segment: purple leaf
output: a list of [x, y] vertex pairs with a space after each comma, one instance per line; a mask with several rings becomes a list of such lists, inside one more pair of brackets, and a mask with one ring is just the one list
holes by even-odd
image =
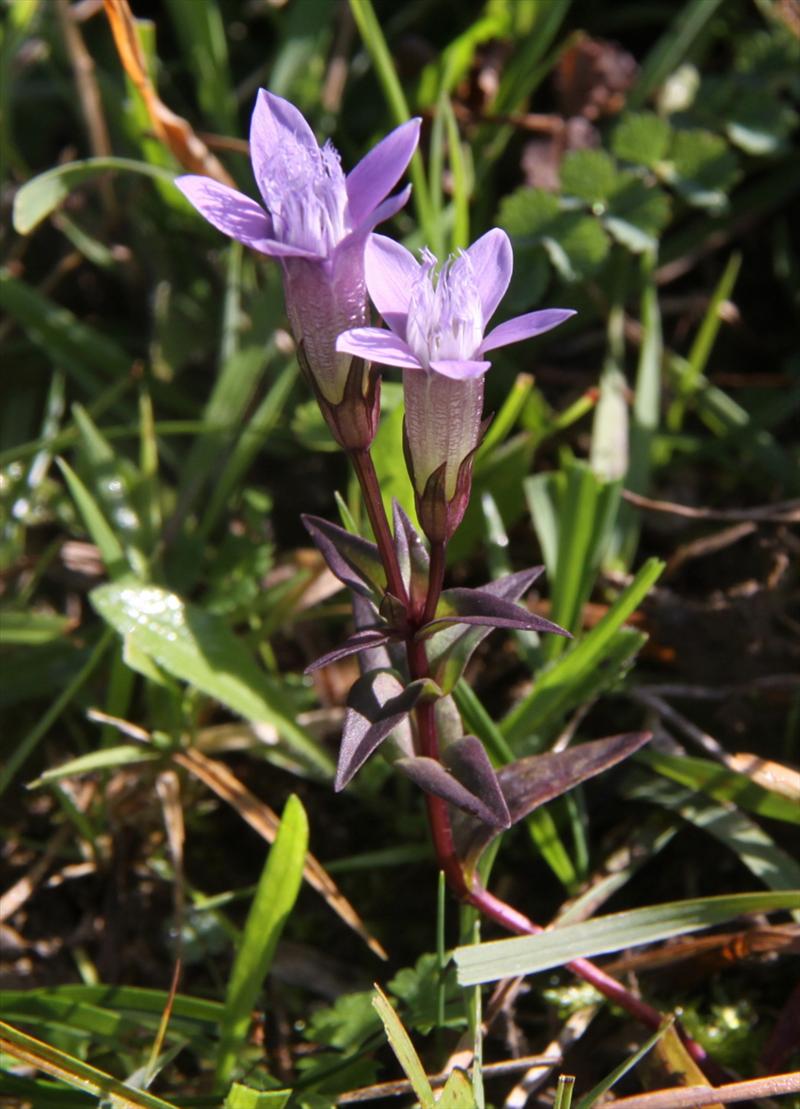
[[444, 757], [448, 767], [433, 759], [424, 756], [398, 759], [396, 765], [421, 788], [466, 812], [491, 829], [493, 834], [510, 826], [509, 813], [494, 771], [480, 742], [473, 736], [466, 736], [447, 747]]
[[376, 545], [338, 526], [318, 517], [304, 514], [301, 518], [312, 539], [334, 575], [353, 591], [371, 599], [382, 596], [386, 587], [385, 574]]
[[344, 788], [367, 759], [398, 725], [402, 723], [422, 697], [433, 692], [431, 682], [421, 680], [404, 687], [396, 675], [387, 671], [373, 671], [360, 678], [351, 689], [344, 721], [342, 739], [334, 787], [337, 792]]
[[442, 592], [440, 603], [443, 614], [437, 616], [421, 629], [419, 635], [427, 637], [443, 626], [450, 624], [472, 624], [493, 627], [553, 633], [572, 638], [569, 632], [548, 620], [531, 613], [513, 602], [490, 594], [484, 589], [455, 588]]
[[393, 499], [393, 518], [395, 547], [404, 583], [413, 602], [423, 603], [427, 588], [430, 560], [427, 549], [421, 537], [398, 501]]
[[[543, 804], [562, 795], [581, 783], [610, 768], [630, 756], [652, 738], [652, 732], [635, 732], [622, 734], [578, 745], [565, 750], [526, 757], [509, 764], [497, 771], [497, 777], [508, 808], [512, 825], [517, 823]], [[460, 817], [454, 829], [458, 854], [472, 869], [494, 836], [484, 825]]]
[[[443, 627], [426, 640], [426, 651], [433, 676], [439, 685], [447, 692], [452, 690], [472, 654], [488, 633], [488, 628], [457, 624]], [[479, 592], [510, 602], [519, 600], [543, 572], [544, 566], [537, 567], [507, 575], [480, 588]]]
[[321, 656], [305, 668], [304, 673], [310, 674], [326, 666], [357, 653], [385, 645], [390, 637], [384, 629], [376, 627], [359, 630], [345, 640], [339, 647], [335, 648]]

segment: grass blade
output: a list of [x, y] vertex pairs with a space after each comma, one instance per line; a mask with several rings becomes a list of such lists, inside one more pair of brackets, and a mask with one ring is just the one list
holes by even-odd
[[229, 1078], [237, 1059], [238, 1049], [244, 1041], [251, 1019], [251, 1011], [270, 967], [280, 935], [291, 912], [300, 888], [308, 842], [308, 822], [303, 806], [297, 797], [292, 795], [287, 802], [276, 839], [270, 851], [253, 899], [227, 988], [216, 1073], [218, 1081], [222, 1082]]
[[559, 966], [580, 957], [591, 957], [685, 934], [727, 922], [742, 914], [800, 909], [800, 890], [775, 892], [735, 894], [667, 903], [610, 915], [583, 923], [554, 928], [538, 935], [502, 940], [470, 947], [457, 948], [454, 954], [460, 984], [466, 986], [537, 972]]
[[372, 1003], [382, 1022], [391, 1047], [410, 1083], [419, 1101], [421, 1109], [434, 1109], [434, 1098], [432, 1089], [423, 1066], [401, 1021], [385, 994], [375, 985], [375, 992]]

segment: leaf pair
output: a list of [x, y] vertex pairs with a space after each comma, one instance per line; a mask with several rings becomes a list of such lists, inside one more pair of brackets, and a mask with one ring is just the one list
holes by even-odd
[[[532, 614], [516, 603], [542, 572], [542, 566], [515, 573], [476, 589], [460, 588], [446, 590], [442, 593], [433, 619], [415, 631], [410, 623], [408, 611], [400, 601], [386, 592], [386, 577], [376, 545], [338, 526], [317, 517], [303, 516], [304, 524], [329, 567], [342, 583], [374, 606], [375, 623], [361, 627], [342, 644], [315, 661], [306, 670], [310, 672], [354, 654], [385, 645], [393, 640], [416, 638], [424, 640], [431, 673], [444, 694], [452, 690], [473, 652], [491, 628], [549, 632], [565, 636], [570, 634], [552, 622]], [[394, 502], [395, 550], [412, 611], [420, 606], [427, 590], [429, 558], [424, 542], [400, 506]]]

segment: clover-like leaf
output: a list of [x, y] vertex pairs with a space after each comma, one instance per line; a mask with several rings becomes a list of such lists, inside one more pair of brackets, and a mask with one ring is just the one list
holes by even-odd
[[611, 194], [615, 188], [618, 171], [616, 164], [609, 154], [603, 150], [589, 149], [570, 151], [564, 158], [560, 170], [560, 174], [562, 191], [585, 201], [590, 205], [604, 202]]
[[[489, 632], [489, 626], [461, 623], [443, 627], [426, 640], [426, 651], [432, 676], [445, 692], [451, 692], [474, 651]], [[524, 595], [544, 570], [541, 565], [527, 570], [507, 575], [482, 587], [478, 591], [507, 602], [517, 601]]]
[[[578, 745], [559, 752], [550, 752], [520, 759], [497, 770], [497, 777], [509, 810], [511, 824], [517, 823], [540, 806], [629, 757], [653, 736], [648, 731], [622, 734]], [[454, 824], [456, 847], [460, 857], [470, 869], [474, 869], [481, 855], [496, 834], [482, 822], [460, 816]]]
[[[433, 682], [426, 679], [415, 681], [405, 687], [396, 672], [380, 670], [370, 672], [362, 676], [351, 689], [344, 721], [341, 745], [334, 786], [337, 792], [344, 788], [367, 759], [386, 738], [405, 721], [409, 714], [424, 696], [436, 697], [439, 691]], [[402, 743], [402, 737], [396, 736], [407, 753], [411, 753], [410, 743]]]
[[445, 749], [442, 762], [423, 756], [415, 756], [398, 759], [395, 765], [425, 791], [441, 798], [475, 818], [483, 825], [495, 830], [501, 830], [510, 826], [511, 818], [495, 772], [480, 741], [475, 736], [465, 736], [452, 743]]
[[669, 146], [672, 129], [667, 121], [653, 112], [644, 111], [625, 113], [616, 126], [611, 139], [611, 149], [616, 156], [626, 162], [651, 168], [664, 157]]
[[712, 132], [701, 129], [689, 129], [675, 132], [668, 163], [664, 163], [663, 174], [676, 191], [689, 203], [696, 206], [717, 209], [724, 207], [727, 202], [727, 195], [738, 177], [738, 161], [725, 140]]
[[659, 234], [669, 221], [670, 211], [670, 199], [662, 189], [655, 185], [645, 183], [643, 179], [632, 173], [624, 172], [619, 174], [615, 189], [609, 199], [606, 213], [603, 219], [604, 225], [615, 239], [636, 254], [656, 247]]
[[303, 524], [334, 575], [353, 591], [371, 599], [382, 596], [386, 587], [385, 571], [375, 544], [319, 517], [304, 514], [302, 518]]

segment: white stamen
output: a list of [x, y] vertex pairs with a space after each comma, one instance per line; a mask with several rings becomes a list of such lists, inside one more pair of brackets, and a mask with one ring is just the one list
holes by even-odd
[[328, 140], [321, 149], [298, 142], [287, 142], [272, 154], [267, 178], [262, 184], [264, 196], [272, 218], [275, 236], [280, 241], [322, 255], [328, 255], [347, 233], [347, 191], [338, 153]]
[[469, 257], [465, 254], [449, 258], [435, 276], [436, 258], [428, 251], [423, 249], [421, 266], [414, 283], [409, 302], [406, 337], [409, 345], [424, 367], [429, 368], [432, 361], [442, 360], [467, 361], [475, 358], [483, 336], [482, 308], [480, 297]]

